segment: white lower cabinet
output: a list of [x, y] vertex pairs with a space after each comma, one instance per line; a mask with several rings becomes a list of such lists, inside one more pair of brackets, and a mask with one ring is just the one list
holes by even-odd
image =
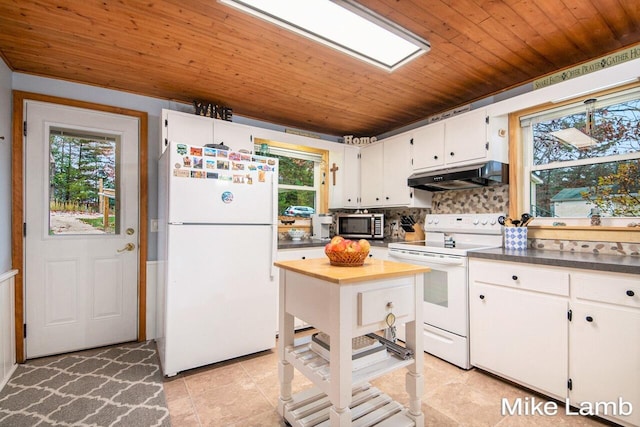
[[481, 281], [476, 278], [471, 282], [470, 303], [470, 350], [471, 364], [524, 384], [531, 388], [548, 393], [557, 398], [565, 399], [567, 384], [567, 319], [568, 301], [566, 297], [551, 295], [509, 287], [510, 283], [502, 284], [492, 284]]
[[637, 275], [604, 272], [470, 258], [469, 264], [470, 304], [470, 357], [473, 365], [563, 401], [569, 400], [571, 407], [564, 410], [573, 414], [596, 415], [626, 426], [640, 426], [640, 282]]
[[[640, 426], [640, 280], [637, 276], [595, 273], [576, 273], [572, 278], [572, 284], [576, 289], [575, 295], [577, 302], [571, 304], [569, 376], [570, 380], [569, 398], [572, 405], [578, 407], [599, 403], [601, 410], [607, 409], [610, 415], [605, 417], [626, 425]], [[624, 413], [632, 407], [633, 411], [629, 414]]]

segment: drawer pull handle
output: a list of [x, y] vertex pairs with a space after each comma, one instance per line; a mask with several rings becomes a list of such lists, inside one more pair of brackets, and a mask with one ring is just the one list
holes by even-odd
[[592, 316], [586, 316], [586, 321], [589, 322], [593, 322], [593, 320], [594, 320]]
[[518, 280], [518, 276], [514, 275], [512, 276], [512, 280], [517, 281]]
[[486, 299], [484, 298], [486, 297], [482, 294], [478, 296], [480, 297], [479, 298], [482, 300]]
[[627, 296], [632, 297], [635, 295], [634, 291], [632, 290], [627, 290], [626, 293]]

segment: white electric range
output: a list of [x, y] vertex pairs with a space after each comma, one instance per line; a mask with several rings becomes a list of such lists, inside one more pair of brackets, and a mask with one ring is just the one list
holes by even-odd
[[[471, 368], [469, 359], [468, 262], [467, 254], [470, 251], [502, 247], [502, 227], [498, 222], [498, 218], [501, 214], [439, 214], [427, 215], [424, 226], [426, 241], [389, 243], [388, 256], [392, 260], [431, 267], [431, 272], [425, 274], [423, 313], [424, 323], [424, 351], [439, 357], [465, 369]], [[402, 339], [402, 329], [398, 332]]]

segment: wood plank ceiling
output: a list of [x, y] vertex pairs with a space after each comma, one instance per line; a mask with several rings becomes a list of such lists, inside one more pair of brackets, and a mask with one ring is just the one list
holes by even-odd
[[310, 131], [336, 135], [374, 136], [419, 121], [429, 116], [514, 87], [560, 69], [586, 61], [640, 42], [640, 0], [361, 0], [364, 5], [430, 41], [433, 50], [391, 74], [211, 0], [0, 0], [0, 54], [13, 72], [28, 73], [188, 103], [198, 98], [231, 107], [235, 114]]

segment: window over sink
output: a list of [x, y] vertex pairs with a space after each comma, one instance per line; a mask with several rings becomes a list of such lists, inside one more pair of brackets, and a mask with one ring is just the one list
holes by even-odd
[[[555, 221], [567, 221], [571, 224], [587, 225], [593, 215], [599, 215], [603, 218], [613, 218], [609, 225], [624, 225], [617, 218], [640, 217], [640, 209], [640, 87], [636, 86], [625, 90], [612, 93], [597, 94], [549, 109], [540, 110], [519, 117], [522, 142], [522, 208], [538, 218], [549, 218]], [[574, 222], [580, 218], [583, 222]]]

